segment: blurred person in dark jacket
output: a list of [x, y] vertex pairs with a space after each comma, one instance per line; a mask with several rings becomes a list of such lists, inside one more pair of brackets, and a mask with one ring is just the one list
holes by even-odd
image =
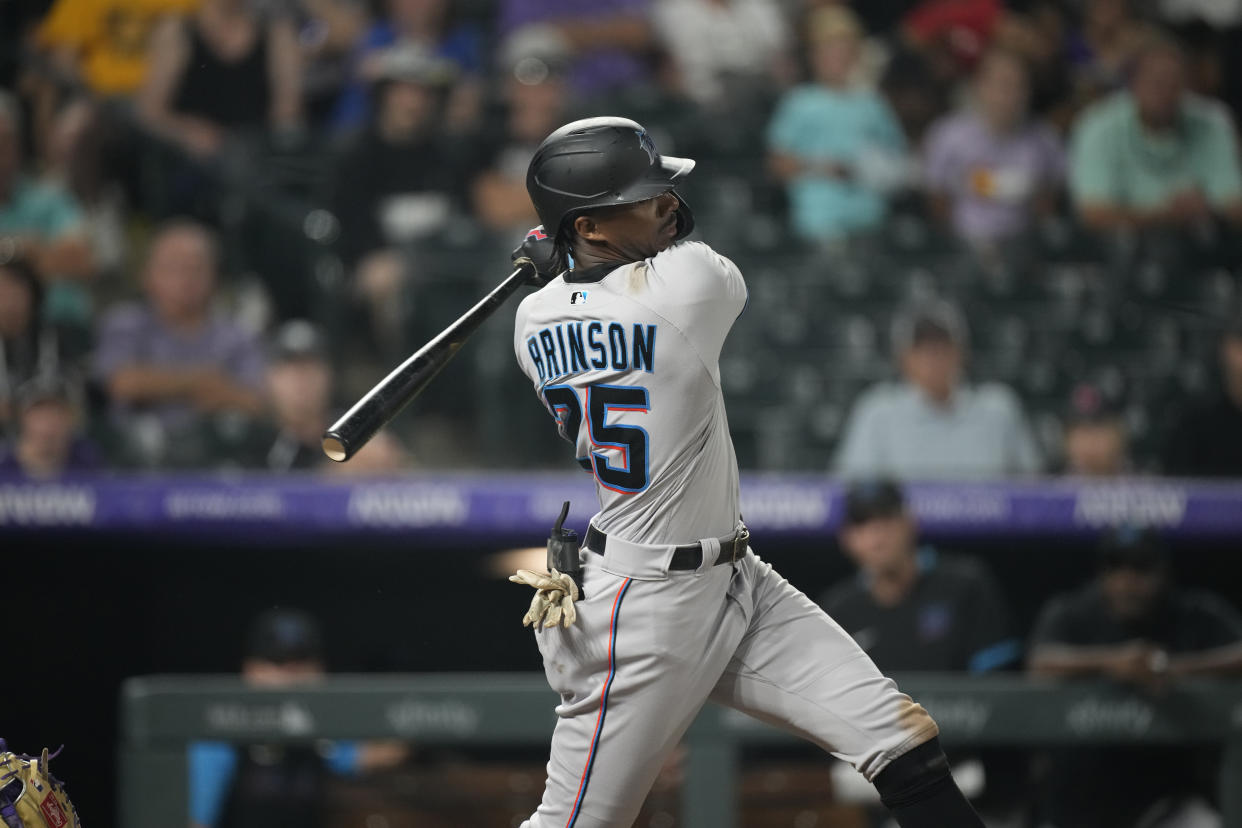
[[[1242, 676], [1242, 614], [1213, 594], [1177, 587], [1171, 576], [1168, 551], [1154, 531], [1124, 527], [1106, 534], [1099, 543], [1099, 575], [1078, 590], [1052, 598], [1041, 611], [1032, 636], [1027, 666], [1032, 676], [1107, 679], [1158, 695], [1181, 679], [1197, 676]], [[1221, 825], [1205, 801], [1215, 789], [1210, 757], [1192, 748], [1126, 746], [1051, 751], [1043, 806], [1045, 823], [1053, 828], [1174, 828]]]
[[42, 377], [30, 381], [17, 391], [16, 436], [11, 446], [0, 452], [0, 477], [16, 477], [28, 480], [53, 480], [68, 472], [98, 470], [102, 464], [99, 450], [82, 432], [82, 415], [74, 391], [65, 380], [55, 377]]
[[[1015, 668], [1020, 663], [1021, 645], [1013, 631], [1005, 599], [993, 578], [977, 560], [941, 554], [933, 545], [919, 542], [917, 522], [898, 483], [885, 478], [855, 482], [847, 492], [839, 539], [840, 547], [858, 568], [857, 576], [833, 587], [819, 601], [824, 610], [849, 633], [884, 673], [911, 671], [958, 672], [975, 676]], [[992, 751], [979, 755], [985, 766], [984, 799], [967, 793], [987, 824], [1020, 807], [1019, 792], [1027, 774], [1024, 754]], [[957, 765], [963, 761], [962, 753], [950, 756]]]
[[[409, 753], [400, 743], [340, 741], [330, 742], [238, 745], [226, 742], [198, 741], [188, 746], [190, 828], [314, 828], [329, 825], [324, 805], [327, 784], [332, 776], [350, 776], [399, 764]], [[249, 629], [241, 670], [242, 680], [256, 688], [281, 689], [316, 683], [327, 673], [321, 629], [315, 619], [305, 612], [290, 608], [274, 608], [256, 616]]]
[[1163, 472], [1169, 475], [1192, 477], [1242, 477], [1242, 310], [1229, 321], [1221, 338], [1218, 353], [1221, 383], [1208, 397], [1190, 402], [1174, 422], [1163, 448], [1162, 460]]

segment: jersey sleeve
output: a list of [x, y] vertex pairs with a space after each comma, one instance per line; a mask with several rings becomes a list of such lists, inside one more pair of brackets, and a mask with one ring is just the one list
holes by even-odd
[[516, 359], [521, 370], [528, 377], [532, 377], [532, 360], [527, 350], [526, 337], [526, 324], [530, 314], [530, 305], [534, 300], [535, 294], [531, 294], [523, 299], [518, 308], [515, 316], [514, 339], [513, 345]]
[[741, 272], [733, 262], [701, 242], [682, 242], [648, 260], [647, 286], [650, 292], [648, 301], [652, 308], [677, 327], [696, 349], [707, 366], [715, 367], [725, 340], [734, 323], [746, 306], [748, 294]]

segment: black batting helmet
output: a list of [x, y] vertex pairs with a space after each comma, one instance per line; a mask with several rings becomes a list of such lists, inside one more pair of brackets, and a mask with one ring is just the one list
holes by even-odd
[[693, 169], [695, 162], [690, 159], [660, 155], [646, 130], [635, 121], [618, 117], [597, 117], [572, 122], [558, 129], [546, 138], [535, 152], [527, 173], [527, 189], [544, 228], [562, 246], [568, 241], [566, 230], [574, 217], [593, 208], [636, 203], [673, 191], [679, 202], [676, 241], [693, 231], [693, 216], [685, 200], [673, 190], [675, 183]]

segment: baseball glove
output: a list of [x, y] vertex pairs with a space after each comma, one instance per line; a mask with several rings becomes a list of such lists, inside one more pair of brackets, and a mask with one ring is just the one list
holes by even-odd
[[80, 820], [60, 781], [50, 774], [49, 762], [61, 749], [50, 755], [46, 747], [38, 757], [9, 752], [4, 740], [0, 738], [0, 822], [7, 828], [80, 828]]

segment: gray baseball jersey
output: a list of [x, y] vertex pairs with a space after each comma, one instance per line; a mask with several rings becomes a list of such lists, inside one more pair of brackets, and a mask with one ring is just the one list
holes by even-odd
[[646, 261], [624, 265], [591, 282], [570, 282], [561, 277], [525, 299], [517, 313], [515, 348], [520, 365], [557, 421], [562, 434], [576, 445], [578, 461], [594, 473], [602, 510], [593, 523], [601, 530], [640, 543], [679, 543], [731, 533], [738, 518], [738, 473], [720, 385], [718, 357], [729, 330], [745, 306], [747, 291], [737, 266], [700, 242], [682, 242]]
[[[548, 682], [560, 696], [543, 801], [523, 828], [615, 828], [632, 824], [658, 771], [708, 698], [810, 739], [873, 779], [894, 758], [935, 736], [938, 728], [924, 710], [884, 677], [848, 634], [755, 554], [717, 567], [722, 542], [733, 538], [739, 526], [739, 478], [723, 404], [718, 359], [727, 334], [746, 304], [746, 287], [737, 266], [702, 243], [682, 242], [642, 262], [591, 269], [554, 280], [520, 304], [514, 344], [519, 362], [584, 467], [595, 475], [601, 509], [591, 523], [608, 536], [606, 550], [582, 549], [584, 591], [575, 625], [536, 632]], [[700, 542], [703, 560], [695, 571], [669, 568], [677, 545]]]

